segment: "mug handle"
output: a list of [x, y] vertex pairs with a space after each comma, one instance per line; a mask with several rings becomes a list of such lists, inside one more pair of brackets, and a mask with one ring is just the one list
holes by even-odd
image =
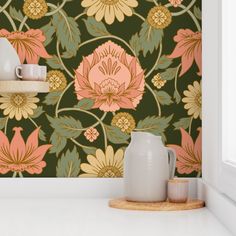
[[176, 159], [176, 155], [175, 150], [171, 149], [172, 148], [167, 148], [168, 152], [169, 162], [169, 178], [172, 179], [173, 179], [175, 175]]
[[17, 66], [15, 70], [15, 72], [18, 78], [22, 79], [24, 77], [18, 72], [22, 70], [22, 67], [21, 66]]

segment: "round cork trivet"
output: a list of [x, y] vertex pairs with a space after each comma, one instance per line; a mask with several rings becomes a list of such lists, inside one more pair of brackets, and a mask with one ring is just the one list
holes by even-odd
[[152, 211], [175, 211], [190, 210], [194, 209], [203, 208], [205, 205], [204, 201], [200, 200], [189, 200], [185, 203], [172, 203], [167, 201], [165, 202], [153, 202], [149, 203], [141, 202], [136, 202], [128, 201], [123, 198], [118, 198], [120, 199], [114, 199], [109, 201], [109, 206], [113, 208], [129, 210], [133, 210]]

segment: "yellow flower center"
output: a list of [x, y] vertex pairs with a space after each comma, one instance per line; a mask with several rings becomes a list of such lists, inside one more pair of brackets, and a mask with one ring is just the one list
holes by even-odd
[[49, 79], [49, 84], [50, 88], [54, 90], [59, 88], [61, 86], [62, 82], [61, 78], [58, 76], [54, 74], [55, 75], [52, 75]]
[[130, 126], [131, 125], [129, 121], [126, 117], [122, 116], [124, 117], [122, 117], [116, 122], [116, 126], [120, 128], [122, 132], [125, 132]]
[[172, 16], [169, 10], [164, 6], [155, 6], [149, 11], [147, 19], [148, 23], [153, 27], [159, 29], [163, 29], [167, 27], [171, 22], [172, 20]]
[[98, 174], [98, 177], [104, 177], [108, 178], [115, 177], [122, 177], [122, 174], [120, 170], [118, 170], [120, 169], [114, 166], [106, 166], [101, 169], [100, 170]]
[[106, 5], [114, 5], [120, 1], [118, 0], [101, 0], [102, 3]]
[[201, 107], [202, 103], [202, 96], [200, 92], [199, 94], [197, 94], [195, 98], [195, 102], [198, 107]]
[[12, 95], [10, 99], [11, 105], [15, 107], [20, 108], [24, 106], [27, 102], [27, 99], [25, 95], [23, 94], [12, 94]]
[[40, 12], [43, 8], [44, 7], [40, 4], [42, 3], [40, 3], [36, 0], [33, 1], [29, 4], [28, 9], [30, 12], [31, 13], [34, 15], [36, 15], [40, 13]]
[[152, 80], [153, 85], [159, 89], [163, 87], [165, 85], [166, 81], [167, 80], [162, 80], [161, 76], [162, 75], [158, 74], [157, 75], [156, 74]]

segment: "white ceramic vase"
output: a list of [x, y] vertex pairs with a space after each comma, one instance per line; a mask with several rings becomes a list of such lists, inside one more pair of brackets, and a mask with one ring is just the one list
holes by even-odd
[[131, 142], [127, 148], [125, 152], [124, 171], [125, 193], [125, 198], [130, 201], [145, 202], [156, 202], [165, 201], [167, 198], [167, 184], [168, 180], [174, 177], [175, 170], [176, 156], [174, 151], [164, 146], [161, 139], [161, 136], [156, 136], [150, 133], [140, 132], [132, 132], [131, 137]]
[[16, 51], [9, 41], [5, 38], [0, 38], [0, 81], [13, 80], [17, 80], [17, 77], [15, 71], [16, 66], [21, 65], [20, 60]]

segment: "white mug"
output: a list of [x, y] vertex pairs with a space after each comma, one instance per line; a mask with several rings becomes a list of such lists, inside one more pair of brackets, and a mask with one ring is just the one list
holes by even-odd
[[47, 67], [45, 66], [40, 66], [36, 64], [23, 64], [16, 67], [16, 73], [17, 77], [23, 80], [30, 80], [28, 81], [36, 80], [45, 81], [46, 79], [47, 71]]
[[39, 75], [38, 80], [42, 81], [46, 81], [47, 73], [47, 67], [45, 66], [39, 66]]

